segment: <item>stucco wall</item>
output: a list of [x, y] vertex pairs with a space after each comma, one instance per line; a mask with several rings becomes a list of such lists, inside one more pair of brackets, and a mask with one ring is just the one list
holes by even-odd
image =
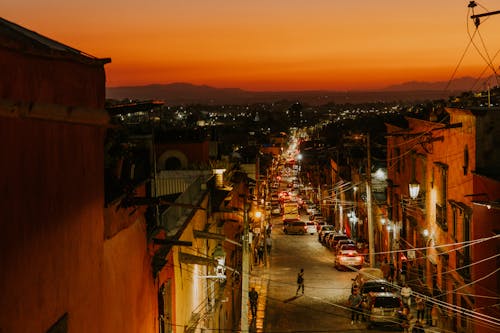
[[157, 332], [157, 296], [151, 266], [151, 259], [147, 251], [146, 225], [142, 219], [138, 219], [131, 225], [106, 241], [104, 245], [104, 260], [103, 311], [104, 321], [103, 332], [137, 333], [135, 332], [153, 333]]
[[4, 49], [0, 51], [0, 63], [2, 70], [0, 82], [0, 98], [18, 101], [28, 101], [40, 103], [47, 103], [94, 108], [103, 108], [105, 100], [105, 73], [102, 65], [87, 65], [73, 61], [41, 57], [35, 57], [25, 54], [15, 53]]
[[0, 156], [2, 156], [0, 186], [2, 197], [0, 201], [0, 308], [0, 331], [9, 333], [44, 332], [65, 313], [68, 313], [69, 332], [102, 332], [102, 277], [103, 225], [102, 208], [104, 200], [103, 193], [103, 146], [104, 130], [97, 127], [15, 118], [2, 118], [0, 122]]

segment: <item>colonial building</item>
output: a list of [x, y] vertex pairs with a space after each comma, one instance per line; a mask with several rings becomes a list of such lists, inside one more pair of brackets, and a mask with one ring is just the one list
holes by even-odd
[[103, 206], [104, 202], [104, 140], [108, 117], [104, 109], [105, 89], [105, 66], [111, 59], [99, 59], [45, 37], [6, 20], [0, 18], [0, 153], [2, 157], [0, 186], [2, 193], [0, 204], [0, 271], [0, 328], [6, 332], [105, 332], [105, 320], [123, 320], [123, 316], [109, 316], [111, 310], [104, 303], [106, 271]]
[[482, 108], [471, 110], [447, 108], [444, 117], [430, 121], [408, 118], [408, 126], [404, 128], [388, 125], [388, 176], [391, 184], [388, 199], [392, 218], [398, 230], [397, 237], [398, 241], [392, 249], [399, 252], [399, 265], [406, 273], [406, 280], [412, 283], [414, 289], [425, 294], [432, 295], [441, 312], [440, 326], [455, 332], [493, 332], [491, 324], [498, 323], [498, 310], [492, 300], [498, 295], [498, 259], [494, 256], [498, 249], [498, 229], [493, 222], [498, 213], [500, 156], [496, 151], [500, 114], [499, 110]]

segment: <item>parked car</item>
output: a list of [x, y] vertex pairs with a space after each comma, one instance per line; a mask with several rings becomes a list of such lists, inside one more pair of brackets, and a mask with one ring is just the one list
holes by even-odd
[[336, 230], [331, 232], [324, 235], [322, 241], [323, 245], [327, 246], [328, 248], [330, 241], [330, 240], [333, 236], [337, 234]]
[[369, 292], [367, 298], [367, 304], [364, 310], [365, 317], [367, 321], [367, 328], [370, 329], [376, 325], [396, 326], [401, 327], [401, 313], [403, 304], [401, 299], [397, 294], [390, 292]]
[[326, 221], [322, 220], [316, 220], [314, 221], [316, 224], [316, 228], [317, 230], [315, 231], [319, 232], [320, 231], [322, 226], [326, 225]]
[[288, 220], [290, 221], [284, 221], [283, 226], [283, 230], [285, 234], [306, 234], [307, 232], [307, 227], [306, 222], [298, 220], [294, 221]]
[[381, 269], [377, 268], [365, 267], [367, 268], [361, 268], [358, 272], [358, 273], [354, 279], [352, 279], [353, 283], [351, 289], [357, 288], [361, 288], [362, 286], [366, 281], [380, 279], [384, 279], [384, 277], [383, 273]]
[[328, 247], [334, 250], [337, 244], [340, 240], [346, 240], [350, 238], [347, 235], [343, 234], [336, 234], [332, 236], [331, 236], [328, 241]]
[[326, 235], [327, 234], [335, 231], [335, 226], [333, 225], [322, 225], [319, 227], [318, 234], [318, 241], [322, 243], [323, 243], [324, 239], [324, 238]]
[[363, 298], [363, 302], [367, 302], [367, 297], [370, 292], [392, 292], [394, 291], [392, 286], [387, 280], [383, 279], [376, 279], [372, 280], [369, 280], [364, 282], [362, 286], [360, 288], [360, 294]]
[[355, 246], [356, 251], [358, 251], [358, 249], [355, 244], [355, 242], [351, 239], [343, 239], [339, 241], [338, 242], [336, 248], [335, 247], [335, 252], [338, 252], [342, 246], [347, 244], [351, 244]]
[[364, 262], [363, 256], [359, 255], [354, 244], [344, 244], [339, 250], [336, 255], [335, 260], [335, 267], [340, 270], [341, 269], [345, 269], [351, 267], [361, 268]]
[[317, 231], [316, 228], [316, 223], [311, 221], [307, 221], [309, 222], [306, 222], [306, 227], [307, 233], [308, 233], [312, 235]]

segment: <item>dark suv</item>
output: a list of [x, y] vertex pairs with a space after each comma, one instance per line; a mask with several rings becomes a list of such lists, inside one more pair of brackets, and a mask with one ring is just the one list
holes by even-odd
[[401, 327], [401, 313], [403, 304], [401, 299], [397, 294], [390, 292], [368, 292], [366, 300], [366, 305], [364, 309], [365, 317], [367, 321], [367, 328], [369, 329], [376, 325], [396, 326]]

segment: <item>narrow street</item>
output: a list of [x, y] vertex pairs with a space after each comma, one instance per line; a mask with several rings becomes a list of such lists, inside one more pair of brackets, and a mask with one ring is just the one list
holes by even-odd
[[[351, 324], [350, 313], [346, 306], [347, 299], [350, 293], [352, 279], [357, 273], [338, 271], [333, 267], [334, 255], [330, 250], [320, 244], [317, 239], [317, 234], [309, 235], [285, 235], [282, 230], [282, 225], [279, 218], [273, 218], [273, 229], [272, 233], [273, 245], [268, 265], [254, 266], [250, 284], [260, 290], [259, 309], [256, 320], [252, 321], [249, 331], [256, 332], [361, 332], [368, 331], [364, 322]], [[305, 292], [296, 295], [297, 285], [297, 273], [304, 267]], [[373, 330], [370, 332], [387, 332], [383, 330]]]

